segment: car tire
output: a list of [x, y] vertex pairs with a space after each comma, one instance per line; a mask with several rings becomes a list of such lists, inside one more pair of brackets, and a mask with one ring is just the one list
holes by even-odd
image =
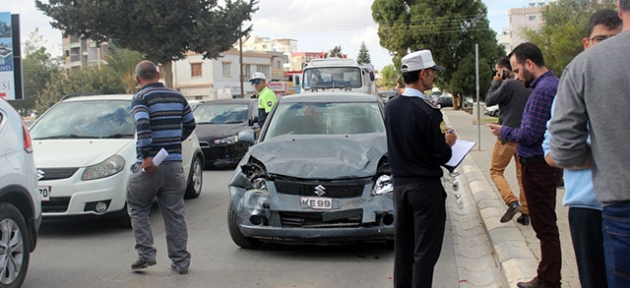
[[203, 179], [203, 164], [201, 158], [196, 155], [193, 161], [192, 161], [189, 175], [187, 183], [188, 183], [186, 191], [184, 197], [186, 199], [194, 199], [199, 197], [201, 193], [202, 189]]
[[252, 238], [244, 236], [241, 232], [237, 223], [236, 215], [233, 209], [232, 201], [230, 201], [228, 208], [227, 216], [228, 220], [229, 233], [234, 243], [240, 247], [246, 249], [258, 248], [261, 244], [259, 240]]
[[[0, 280], [0, 287], [5, 288], [16, 288], [21, 287], [25, 279], [28, 268], [30, 256], [29, 252], [31, 243], [30, 236], [25, 220], [21, 213], [14, 205], [7, 203], [0, 203], [0, 241], [3, 248], [1, 257], [6, 261], [0, 261], [0, 272], [2, 276]], [[19, 267], [15, 267], [13, 263], [19, 263]], [[6, 262], [7, 266], [3, 266]]]
[[500, 116], [500, 112], [501, 111], [497, 110], [495, 111], [493, 116], [495, 117], [499, 117]]
[[131, 219], [129, 214], [127, 205], [125, 203], [125, 205], [121, 212], [115, 219], [116, 224], [120, 227], [125, 228], [132, 228]]

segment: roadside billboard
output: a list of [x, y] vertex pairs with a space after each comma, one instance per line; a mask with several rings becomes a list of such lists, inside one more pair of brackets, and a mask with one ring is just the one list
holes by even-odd
[[0, 97], [9, 100], [23, 99], [22, 95], [21, 76], [21, 69], [19, 37], [19, 15], [13, 15], [9, 12], [0, 12]]

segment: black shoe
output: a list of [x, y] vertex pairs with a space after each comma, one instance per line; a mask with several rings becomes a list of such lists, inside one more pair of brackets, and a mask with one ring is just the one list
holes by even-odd
[[133, 270], [137, 270], [146, 268], [149, 266], [151, 266], [156, 265], [156, 261], [147, 261], [140, 259], [139, 259], [132, 263], [131, 268]]
[[178, 270], [176, 266], [175, 265], [171, 263], [171, 270], [176, 272], [181, 275], [183, 275], [188, 274], [188, 270]]
[[528, 214], [523, 214], [522, 212], [521, 216], [518, 217], [516, 221], [521, 224], [525, 226], [529, 225], [530, 223], [530, 218]]
[[541, 284], [539, 280], [538, 281], [537, 277], [534, 278], [528, 282], [518, 282], [517, 285], [518, 288], [537, 288], [541, 287]]
[[508, 208], [505, 213], [501, 218], [500, 221], [501, 223], [505, 223], [509, 221], [513, 218], [516, 213], [520, 212], [521, 208], [521, 205], [517, 202], [516, 201], [511, 203], [508, 206]]

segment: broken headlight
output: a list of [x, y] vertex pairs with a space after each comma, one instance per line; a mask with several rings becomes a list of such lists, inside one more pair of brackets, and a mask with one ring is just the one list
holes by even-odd
[[384, 175], [379, 176], [376, 180], [372, 190], [372, 196], [378, 195], [382, 195], [393, 192], [393, 182], [390, 175], [382, 174]]

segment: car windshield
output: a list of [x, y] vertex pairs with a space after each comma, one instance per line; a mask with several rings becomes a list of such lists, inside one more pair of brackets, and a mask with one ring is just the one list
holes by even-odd
[[247, 121], [248, 117], [248, 104], [207, 104], [205, 105], [198, 105], [193, 112], [197, 124], [228, 124], [241, 123]]
[[358, 134], [384, 132], [385, 130], [383, 118], [377, 103], [342, 103], [334, 102], [330, 103], [314, 102], [312, 103], [280, 103], [272, 117], [265, 136], [263, 137], [269, 139], [280, 135], [291, 134], [307, 134], [314, 135], [337, 134]]
[[134, 138], [135, 125], [130, 112], [131, 100], [89, 100], [87, 101], [72, 101], [62, 102], [52, 107], [33, 124], [30, 129], [30, 135], [34, 140], [51, 139], [88, 138]]
[[345, 88], [361, 88], [361, 70], [357, 67], [330, 67], [328, 68], [310, 68], [305, 70], [303, 84], [304, 88], [309, 89]]

